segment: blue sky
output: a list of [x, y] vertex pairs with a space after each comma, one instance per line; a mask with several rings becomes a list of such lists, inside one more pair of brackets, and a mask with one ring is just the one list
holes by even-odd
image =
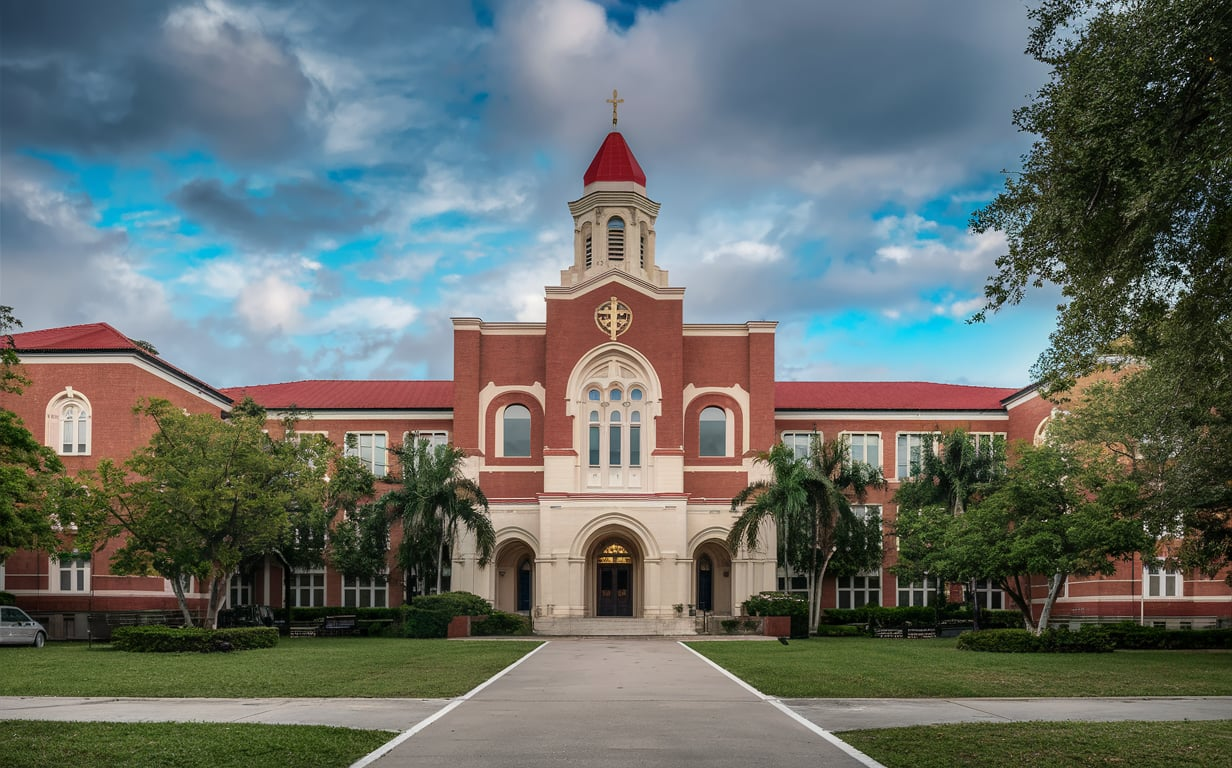
[[777, 376], [792, 380], [914, 380], [1023, 387], [1054, 323], [1057, 293], [1046, 290], [976, 326], [967, 323], [1006, 244], [1000, 235], [973, 236], [965, 227], [971, 211], [991, 199], [1030, 143], [1009, 120], [1048, 74], [1025, 54], [1027, 7], [1014, 2], [886, 0], [864, 3], [814, 0], [633, 2], [566, 0], [455, 3], [353, 2], [68, 2], [0, 4], [0, 299], [31, 329], [101, 321], [154, 344], [169, 361], [219, 386], [324, 378], [447, 378], [452, 374], [451, 315], [534, 322], [544, 316], [543, 291], [571, 261], [572, 222], [565, 203], [580, 196], [583, 172], [610, 127], [612, 88], [622, 96], [619, 127], [648, 175], [648, 196], [662, 204], [657, 226], [657, 261], [686, 292], [685, 322], [778, 321]]

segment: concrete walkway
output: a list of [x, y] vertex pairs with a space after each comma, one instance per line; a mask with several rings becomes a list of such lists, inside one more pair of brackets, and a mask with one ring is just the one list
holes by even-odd
[[760, 695], [677, 642], [640, 639], [554, 638], [496, 678], [458, 699], [175, 699], [0, 697], [0, 719], [36, 719], [66, 721], [199, 721], [334, 725], [399, 732], [386, 747], [356, 764], [381, 768], [446, 764], [458, 766], [605, 765], [614, 760], [633, 760], [649, 766], [744, 766], [752, 762], [786, 766], [877, 766], [875, 762], [842, 743], [831, 731], [941, 723], [1040, 720], [1207, 720], [1232, 718], [1232, 697], [1165, 697], [1076, 699], [776, 699]]

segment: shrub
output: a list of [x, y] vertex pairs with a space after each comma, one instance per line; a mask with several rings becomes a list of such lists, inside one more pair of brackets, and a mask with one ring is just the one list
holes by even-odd
[[230, 628], [216, 630], [192, 627], [177, 628], [160, 625], [135, 625], [115, 627], [112, 632], [112, 646], [120, 651], [165, 653], [180, 652], [212, 652], [273, 647], [278, 643], [278, 632], [275, 628], [259, 627]]
[[962, 633], [958, 639], [957, 646], [960, 650], [1011, 653], [1100, 653], [1113, 651], [1113, 644], [1108, 635], [1093, 624], [1075, 632], [1062, 628], [1049, 628], [1038, 636], [1025, 629], [996, 629]]
[[844, 637], [865, 636], [869, 633], [862, 626], [847, 624], [823, 624], [818, 627], [817, 635], [820, 637]]
[[0, 591], [0, 605], [15, 606], [16, 604], [16, 597], [11, 593], [3, 591]]
[[471, 629], [472, 634], [478, 636], [499, 636], [530, 635], [532, 631], [531, 623], [528, 617], [518, 614], [499, 611], [494, 611], [484, 619], [472, 622]]
[[1124, 622], [1100, 627], [1109, 637], [1117, 648], [1130, 649], [1227, 649], [1232, 648], [1232, 629], [1190, 630], [1169, 630], [1161, 628], [1141, 626], [1132, 622]]
[[808, 619], [809, 609], [807, 599], [799, 596], [781, 592], [763, 592], [751, 597], [743, 604], [744, 610], [747, 614], [758, 616], [788, 616], [791, 620], [791, 637], [807, 638], [809, 634]]
[[735, 619], [726, 619], [719, 621], [725, 633], [730, 634], [734, 634], [739, 624], [739, 620]]
[[418, 597], [411, 605], [402, 607], [403, 636], [417, 638], [443, 638], [447, 636], [449, 622], [456, 616], [474, 616], [491, 614], [493, 609], [487, 601], [476, 595], [466, 592], [449, 592]]
[[[292, 621], [299, 622], [307, 622], [319, 620], [332, 615], [354, 615], [359, 621], [372, 620], [381, 620], [398, 621], [400, 617], [399, 608], [365, 608], [334, 606], [328, 607], [300, 607], [292, 608]], [[281, 620], [285, 615], [285, 608], [274, 609], [276, 617]]]

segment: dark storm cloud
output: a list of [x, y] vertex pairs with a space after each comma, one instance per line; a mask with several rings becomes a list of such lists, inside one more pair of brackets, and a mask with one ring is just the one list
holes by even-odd
[[277, 36], [246, 29], [196, 4], [42, 2], [3, 4], [0, 63], [0, 125], [8, 151], [29, 146], [98, 154], [194, 148], [200, 143], [223, 157], [237, 162], [286, 155], [299, 146], [304, 136], [310, 83], [287, 44]]
[[240, 239], [244, 244], [264, 250], [296, 250], [304, 247], [318, 237], [345, 237], [357, 234], [381, 218], [369, 210], [366, 201], [350, 195], [337, 185], [314, 181], [294, 181], [277, 184], [270, 190], [252, 190], [243, 179], [225, 187], [217, 179], [198, 179], [188, 183], [172, 194], [171, 198], [191, 220]]

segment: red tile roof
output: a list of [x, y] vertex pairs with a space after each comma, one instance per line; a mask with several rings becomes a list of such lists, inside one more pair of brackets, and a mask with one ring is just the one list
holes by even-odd
[[133, 350], [138, 349], [137, 345], [130, 339], [106, 323], [93, 323], [12, 334], [15, 348], [20, 351], [88, 351]]
[[247, 395], [265, 408], [282, 409], [294, 406], [305, 409], [388, 410], [453, 410], [453, 381], [345, 380], [308, 380], [286, 383], [233, 387], [222, 391], [238, 403]]
[[585, 186], [598, 181], [632, 181], [642, 186], [646, 185], [646, 176], [620, 132], [614, 131], [608, 134], [585, 173], [584, 178]]
[[1022, 390], [1013, 388], [1001, 388], [915, 382], [775, 382], [775, 410], [854, 410], [877, 411], [934, 411], [1005, 410], [1002, 401]]

